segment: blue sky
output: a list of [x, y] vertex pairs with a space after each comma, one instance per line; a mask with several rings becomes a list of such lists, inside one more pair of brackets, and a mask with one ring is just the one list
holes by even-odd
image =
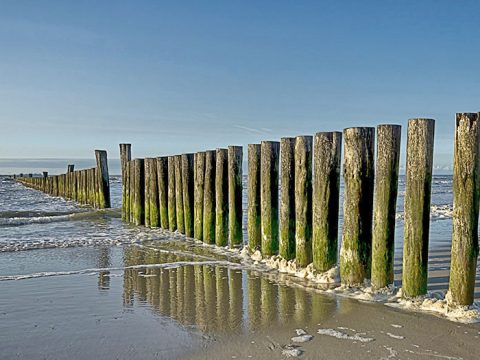
[[480, 111], [480, 30], [476, 17], [480, 12], [479, 1], [140, 1], [40, 1], [4, 0], [0, 4], [0, 158], [91, 158], [94, 148], [106, 148], [112, 158], [118, 157], [118, 142], [132, 142], [134, 156], [162, 155], [196, 151], [234, 144], [240, 145], [319, 131], [341, 130], [351, 126], [374, 126], [381, 123], [403, 124], [405, 146], [407, 118], [429, 117], [436, 118], [435, 167], [448, 169], [452, 161], [454, 118], [455, 112]]

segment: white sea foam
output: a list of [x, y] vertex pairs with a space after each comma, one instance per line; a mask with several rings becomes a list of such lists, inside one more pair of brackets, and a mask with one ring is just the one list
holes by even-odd
[[349, 334], [334, 329], [328, 328], [324, 329], [319, 329], [318, 332], [319, 334], [333, 337], [344, 340], [358, 341], [359, 342], [367, 343], [376, 340], [373, 338], [363, 337], [357, 334], [353, 335], [347, 335]]

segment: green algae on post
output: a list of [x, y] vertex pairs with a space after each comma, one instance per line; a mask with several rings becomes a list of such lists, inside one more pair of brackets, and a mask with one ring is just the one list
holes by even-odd
[[121, 171], [122, 179], [122, 220], [127, 220], [127, 212], [128, 214], [127, 207], [127, 169], [128, 163], [131, 159], [131, 144], [119, 144], [120, 150]]
[[215, 200], [216, 192], [215, 188], [216, 168], [216, 150], [210, 150], [205, 152], [205, 169], [204, 192], [203, 222], [203, 241], [208, 244], [215, 244], [215, 220], [216, 216], [215, 211], [216, 205]]
[[109, 177], [107, 156], [107, 152], [104, 150], [95, 150], [97, 175], [97, 179], [99, 188], [99, 208], [111, 208], [110, 195], [110, 190]]
[[295, 138], [285, 137], [280, 140], [280, 204], [279, 227], [279, 254], [285, 259], [290, 260], [295, 258], [295, 171], [295, 161], [294, 156], [295, 142]]
[[242, 179], [243, 147], [239, 146], [228, 146], [228, 191], [229, 213], [229, 238], [230, 247], [234, 247], [242, 244], [243, 242], [242, 220], [243, 216], [242, 199], [243, 188]]
[[156, 161], [158, 191], [159, 215], [161, 228], [165, 229], [169, 229], [168, 204], [168, 157], [157, 157]]
[[133, 224], [134, 222], [134, 214], [135, 192], [135, 164], [134, 160], [130, 160], [132, 161], [129, 161], [129, 172], [130, 176], [129, 185], [130, 188], [129, 193], [130, 193], [129, 198], [129, 222]]
[[261, 148], [261, 144], [248, 144], [248, 182], [247, 186], [248, 188], [247, 192], [248, 198], [247, 222], [248, 230], [248, 243], [249, 249], [252, 253], [257, 250], [261, 250], [261, 232], [260, 199], [260, 168]]
[[407, 298], [427, 294], [428, 260], [429, 230], [430, 219], [431, 188], [433, 161], [434, 131], [435, 120], [429, 119], [411, 119], [408, 123], [407, 154], [406, 165], [405, 192], [404, 231], [403, 269], [402, 274], [402, 295]]
[[149, 171], [149, 182], [148, 184], [149, 188], [148, 193], [149, 191], [149, 200], [150, 222], [150, 227], [155, 228], [160, 227], [159, 200], [158, 190], [157, 167], [156, 158], [149, 158], [145, 160], [149, 163], [148, 167]]
[[145, 220], [145, 209], [144, 207], [145, 203], [144, 199], [145, 195], [144, 180], [144, 159], [134, 159], [134, 192], [133, 196], [134, 200], [133, 205], [133, 223], [138, 226], [144, 224]]
[[176, 184], [175, 177], [175, 156], [168, 156], [168, 198], [168, 208], [169, 230], [174, 232], [177, 228], [176, 209], [176, 199], [175, 182]]
[[313, 206], [312, 235], [312, 250], [313, 264], [316, 270], [324, 272], [335, 266], [337, 261], [339, 205], [341, 156], [342, 136], [342, 132], [320, 132], [315, 135], [314, 144]]
[[260, 178], [261, 186], [261, 220], [262, 242], [261, 251], [263, 256], [270, 256], [278, 253], [279, 245], [278, 233], [279, 207], [279, 153], [280, 143], [273, 141], [261, 141], [261, 174]]
[[193, 161], [194, 157], [193, 154], [182, 154], [181, 158], [182, 172], [183, 200], [184, 219], [185, 225], [185, 235], [189, 237], [193, 237], [194, 231], [194, 219], [193, 215], [194, 207], [194, 183], [193, 179], [194, 175]]
[[401, 126], [397, 125], [379, 125], [377, 128], [377, 150], [375, 184], [373, 228], [372, 237], [372, 268], [371, 281], [373, 288], [379, 289], [394, 283], [394, 246], [396, 209], [398, 186], [398, 179], [401, 137]]
[[146, 227], [150, 227], [150, 189], [151, 173], [150, 169], [151, 163], [148, 158], [145, 158], [144, 163], [144, 185], [143, 183], [144, 191], [144, 212], [145, 210], [144, 224]]
[[370, 278], [371, 252], [371, 239], [373, 208], [374, 166], [374, 146], [375, 128], [366, 127], [344, 129], [344, 221], [342, 231], [342, 243], [340, 255], [340, 276], [342, 284], [354, 286], [362, 284], [365, 278]]
[[176, 211], [176, 216], [177, 224], [176, 226], [178, 231], [183, 234], [185, 233], [185, 224], [183, 202], [183, 189], [182, 180], [183, 180], [182, 176], [181, 155], [174, 156], [175, 172], [175, 189]]
[[478, 252], [478, 226], [480, 191], [479, 164], [480, 158], [479, 150], [480, 142], [480, 113], [456, 113], [456, 121], [454, 155], [453, 197], [453, 222], [450, 277], [449, 282], [449, 303], [453, 305], [473, 305]]
[[215, 244], [218, 246], [226, 246], [228, 243], [228, 214], [229, 210], [228, 205], [228, 153], [227, 149], [216, 149], [216, 165], [215, 188], [215, 205], [216, 203], [215, 211], [216, 216], [215, 225]]
[[205, 152], [197, 152], [194, 156], [194, 238], [198, 240], [203, 241], [203, 217], [204, 195], [205, 168]]
[[313, 140], [312, 136], [297, 136], [295, 140], [295, 230], [296, 260], [298, 265], [305, 267], [312, 262], [312, 146]]

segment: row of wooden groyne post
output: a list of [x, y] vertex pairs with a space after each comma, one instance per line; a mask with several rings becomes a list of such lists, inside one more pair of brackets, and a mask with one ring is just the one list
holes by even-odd
[[[394, 237], [401, 137], [401, 125], [379, 125], [376, 130], [377, 151], [375, 161], [375, 127], [347, 128], [342, 132], [321, 132], [311, 136], [300, 136], [248, 145], [247, 217], [248, 247], [251, 252], [259, 250], [263, 256], [279, 255], [288, 260], [294, 259], [300, 267], [312, 264], [317, 271], [327, 271], [339, 263], [341, 282], [348, 286], [362, 285], [369, 278], [374, 288], [379, 289], [392, 284], [394, 279]], [[208, 244], [235, 247], [243, 245], [242, 214], [242, 178], [243, 148], [237, 146], [188, 154], [131, 160], [131, 144], [120, 144], [122, 175], [122, 218], [133, 224], [178, 231]], [[480, 122], [478, 113], [457, 113], [455, 126], [454, 183], [454, 202], [451, 268], [449, 292], [451, 304], [468, 305], [473, 303], [478, 249], [478, 227]], [[410, 119], [408, 124], [402, 284], [403, 296], [408, 298], [426, 294], [427, 286], [429, 231], [435, 121], [431, 119]], [[341, 249], [338, 255], [338, 229], [341, 157], [342, 140], [344, 145], [343, 158], [344, 193], [342, 238]]]
[[43, 172], [43, 177], [36, 177], [31, 174], [25, 177], [23, 175], [16, 177], [16, 180], [27, 186], [44, 192], [53, 196], [57, 196], [76, 201], [81, 204], [91, 205], [96, 208], [110, 208], [111, 204], [110, 199], [110, 188], [108, 167], [107, 152], [103, 150], [95, 150], [96, 162], [96, 167], [88, 169], [74, 170], [73, 164], [67, 166], [67, 173], [58, 175], [48, 175], [48, 172]]

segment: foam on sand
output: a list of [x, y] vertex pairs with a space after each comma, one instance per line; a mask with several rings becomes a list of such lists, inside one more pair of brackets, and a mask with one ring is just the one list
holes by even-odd
[[334, 337], [338, 339], [356, 341], [366, 343], [371, 342], [375, 340], [374, 338], [363, 337], [357, 334], [353, 335], [348, 335], [347, 333], [343, 332], [334, 329], [328, 328], [324, 328], [326, 329], [320, 329], [316, 332], [321, 335], [324, 335]]

